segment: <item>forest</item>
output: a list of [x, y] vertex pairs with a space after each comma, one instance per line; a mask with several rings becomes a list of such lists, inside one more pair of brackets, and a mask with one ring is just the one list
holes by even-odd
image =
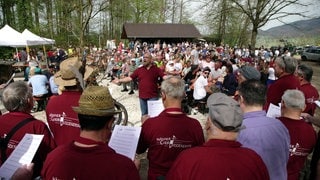
[[214, 40], [217, 43], [227, 43], [231, 45], [249, 45], [255, 47], [258, 30], [268, 22], [275, 19], [279, 19], [286, 16], [305, 16], [304, 11], [286, 12], [285, 7], [294, 5], [298, 7], [304, 7], [319, 4], [319, 1], [314, 0], [314, 4], [307, 4], [302, 0], [201, 0], [107, 0], [5, 0], [0, 0], [0, 24], [2, 28], [6, 23], [20, 32], [26, 28], [38, 35], [49, 38], [55, 39], [57, 44], [65, 47], [70, 45], [82, 47], [93, 44], [103, 48], [108, 39], [114, 39], [119, 40], [121, 35], [122, 27], [125, 22], [136, 23], [176, 23], [195, 24], [203, 35]]

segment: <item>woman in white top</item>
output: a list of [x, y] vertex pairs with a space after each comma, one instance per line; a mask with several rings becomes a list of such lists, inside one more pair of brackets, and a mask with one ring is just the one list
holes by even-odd
[[275, 82], [276, 78], [275, 73], [275, 71], [272, 65], [271, 67], [269, 63], [268, 68], [268, 74], [267, 87], [268, 87]]

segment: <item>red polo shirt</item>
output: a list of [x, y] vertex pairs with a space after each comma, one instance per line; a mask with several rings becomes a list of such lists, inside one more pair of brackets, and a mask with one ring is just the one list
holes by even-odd
[[300, 84], [298, 79], [294, 75], [290, 74], [291, 75], [286, 75], [281, 77], [272, 84], [269, 87], [267, 91], [267, 96], [266, 103], [264, 107], [265, 111], [266, 110], [269, 108], [269, 104], [271, 103], [278, 106], [278, 103], [280, 103], [282, 98], [282, 96], [286, 90], [291, 89], [298, 89], [300, 88]]
[[[8, 146], [6, 154], [8, 158], [12, 152], [22, 139], [26, 133], [37, 134], [45, 135], [36, 154], [33, 160], [34, 164], [35, 162], [34, 173], [35, 177], [40, 175], [40, 171], [48, 153], [56, 147], [54, 140], [46, 124], [39, 120], [35, 120], [26, 124], [16, 131], [16, 132], [9, 141]], [[8, 134], [12, 129], [12, 128], [25, 119], [33, 117], [32, 115], [26, 113], [18, 112], [10, 112], [0, 116], [0, 135]]]
[[133, 79], [137, 79], [139, 84], [138, 89], [139, 87], [139, 97], [143, 99], [158, 97], [158, 82], [164, 75], [163, 71], [154, 65], [153, 65], [148, 69], [144, 66], [142, 66], [137, 69], [133, 72], [130, 77]]
[[195, 119], [191, 118], [184, 114], [173, 114], [167, 113], [165, 110], [156, 117], [148, 119], [142, 126], [142, 128], [138, 146], [137, 151], [138, 154], [145, 152], [148, 148], [148, 158], [149, 162], [148, 179], [156, 179], [156, 177], [161, 175], [165, 176], [174, 161], [181, 151], [196, 146], [202, 145], [204, 142], [204, 136], [202, 128], [199, 122]]
[[319, 99], [319, 95], [317, 90], [313, 85], [312, 87], [311, 83], [307, 83], [300, 86], [300, 89], [304, 94], [306, 101], [306, 107], [304, 111], [304, 112], [309, 114], [313, 116], [315, 112], [315, 110], [317, 106], [314, 102]]
[[77, 113], [71, 108], [74, 106], [78, 106], [78, 102], [81, 95], [81, 91], [63, 91], [61, 95], [51, 97], [46, 107], [46, 115], [48, 124], [51, 130], [55, 140], [58, 146], [62, 144], [65, 144], [70, 142], [80, 135], [80, 127]]
[[203, 180], [210, 179], [232, 179], [263, 180], [268, 180], [269, 178], [268, 171], [264, 163], [258, 154], [252, 150], [247, 148], [241, 147], [240, 143], [235, 141], [219, 140], [211, 139], [202, 146], [198, 147], [191, 148], [184, 151], [180, 154], [172, 166], [166, 177], [166, 180], [178, 180], [199, 179]]
[[43, 179], [59, 179], [70, 180], [74, 179], [91, 180], [104, 180], [102, 179], [124, 180], [128, 179], [133, 180], [138, 180], [140, 179], [138, 171], [134, 164], [132, 160], [122, 155], [118, 154], [112, 149], [106, 145], [101, 145], [90, 147], [80, 147], [75, 145], [72, 141], [71, 143], [59, 146], [53, 152], [48, 155], [41, 173]]
[[302, 120], [296, 120], [284, 117], [279, 117], [279, 119], [287, 128], [289, 132], [290, 136], [290, 148], [289, 152], [290, 152], [289, 158], [287, 166], [288, 174], [288, 180], [294, 180], [299, 179], [299, 174], [302, 169], [304, 166], [305, 161], [307, 157], [312, 151], [316, 143], [317, 136], [316, 133], [311, 125]]

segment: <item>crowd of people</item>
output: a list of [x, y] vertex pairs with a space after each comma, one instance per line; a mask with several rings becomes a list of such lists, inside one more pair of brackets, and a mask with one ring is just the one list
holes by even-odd
[[[99, 86], [91, 82], [97, 71], [114, 83], [122, 86], [122, 93], [134, 94], [137, 89], [140, 104], [142, 128], [136, 153], [141, 154], [147, 152], [148, 164], [148, 179], [283, 179], [298, 179], [307, 161], [307, 156], [314, 152], [310, 165], [310, 179], [320, 178], [319, 161], [320, 141], [312, 124], [319, 127], [320, 119], [315, 118], [316, 102], [319, 98], [318, 90], [311, 84], [313, 73], [312, 67], [297, 62], [287, 50], [279, 51], [262, 47], [252, 52], [247, 48], [230, 47], [226, 45], [217, 46], [212, 43], [197, 43], [185, 42], [170, 44], [157, 42], [153, 44], [136, 42], [129, 42], [128, 49], [121, 42], [116, 50], [103, 50], [95, 48], [85, 50], [81, 57], [71, 57], [53, 64], [51, 71], [47, 72], [40, 67], [31, 63], [27, 83], [22, 81], [14, 82], [5, 87], [2, 97], [3, 104], [9, 112], [0, 116], [0, 136], [6, 135], [16, 124], [27, 119], [33, 120], [19, 128], [9, 141], [6, 151], [1, 153], [2, 163], [10, 155], [25, 133], [44, 134], [45, 136], [33, 161], [35, 167], [26, 166], [24, 172], [47, 179], [140, 179], [139, 174], [140, 163], [139, 159], [132, 160], [116, 153], [107, 144], [111, 134], [114, 117], [118, 112], [115, 108], [113, 99], [107, 87]], [[36, 97], [49, 99], [47, 103], [39, 105], [46, 111], [48, 126], [35, 118], [31, 114]], [[162, 99], [164, 109], [157, 117], [150, 117], [147, 106], [147, 101]], [[205, 126], [203, 128], [198, 120], [189, 116], [189, 107], [196, 111], [203, 107], [207, 109]], [[280, 107], [280, 117], [270, 117], [266, 115], [271, 103]]]

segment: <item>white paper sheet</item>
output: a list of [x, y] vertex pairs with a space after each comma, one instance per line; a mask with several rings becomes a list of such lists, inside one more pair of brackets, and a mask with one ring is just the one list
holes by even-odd
[[150, 117], [154, 117], [159, 115], [164, 109], [163, 103], [161, 99], [157, 100], [153, 100], [147, 101], [148, 110], [148, 114]]
[[280, 107], [275, 105], [271, 103], [270, 102], [269, 106], [266, 116], [269, 117], [276, 118], [281, 116], [281, 109]]
[[1, 179], [10, 179], [11, 177], [18, 168], [26, 164], [30, 164], [42, 140], [44, 136], [42, 135], [30, 134], [26, 134], [8, 158], [0, 168], [0, 175]]
[[316, 100], [315, 103], [319, 108], [320, 106], [320, 101], [318, 100]]
[[135, 155], [138, 142], [141, 130], [141, 127], [124, 126], [120, 125], [116, 125], [113, 131], [110, 139], [108, 145], [113, 149], [119, 154], [126, 156], [131, 159], [134, 160]]

